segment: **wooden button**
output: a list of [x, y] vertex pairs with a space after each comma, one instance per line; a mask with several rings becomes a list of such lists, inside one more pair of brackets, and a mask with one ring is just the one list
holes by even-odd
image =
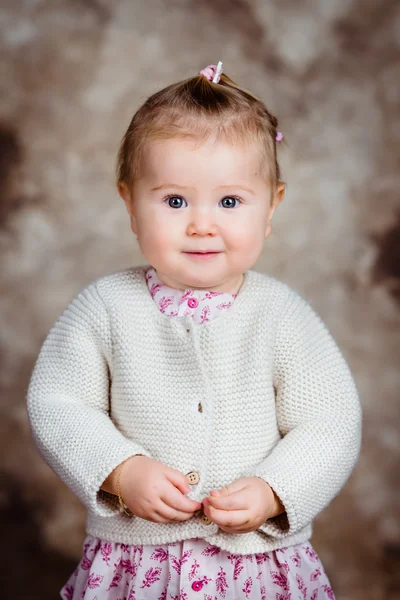
[[198, 483], [200, 479], [199, 474], [196, 472], [189, 472], [186, 476], [189, 484], [192, 485], [194, 485]]
[[212, 522], [203, 512], [201, 516], [200, 515], [200, 520], [201, 520], [203, 524], [208, 525], [212, 523]]
[[203, 411], [202, 405], [200, 401], [198, 404], [198, 412], [202, 413]]

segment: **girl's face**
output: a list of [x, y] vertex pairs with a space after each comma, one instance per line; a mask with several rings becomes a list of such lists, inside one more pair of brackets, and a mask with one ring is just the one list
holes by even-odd
[[171, 139], [166, 141], [153, 141], [146, 146], [143, 153], [141, 178], [135, 182], [131, 190], [121, 183], [119, 189], [131, 217], [131, 226], [145, 258], [156, 270], [161, 280], [167, 285], [180, 289], [192, 288], [236, 293], [242, 284], [243, 272], [254, 265], [261, 253], [264, 241], [271, 231], [270, 221], [275, 208], [283, 198], [284, 184], [279, 184], [274, 194], [260, 171], [260, 146], [253, 142], [246, 146], [229, 144], [223, 141], [206, 142], [196, 146], [192, 140]]

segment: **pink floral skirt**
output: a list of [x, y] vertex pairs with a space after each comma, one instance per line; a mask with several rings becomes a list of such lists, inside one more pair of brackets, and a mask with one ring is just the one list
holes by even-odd
[[258, 554], [239, 555], [230, 553], [206, 542], [200, 537], [162, 545], [127, 545], [105, 541], [89, 535], [85, 539], [82, 558], [77, 568], [60, 592], [64, 600], [207, 600], [314, 600], [336, 600], [326, 574], [318, 556], [309, 542]]

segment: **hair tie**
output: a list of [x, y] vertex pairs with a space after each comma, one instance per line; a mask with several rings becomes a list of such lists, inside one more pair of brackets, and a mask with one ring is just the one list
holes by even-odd
[[277, 131], [276, 140], [278, 142], [282, 141], [283, 137], [283, 135], [281, 131]]
[[208, 79], [208, 80], [213, 82], [214, 83], [218, 83], [223, 70], [223, 64], [220, 60], [217, 65], [209, 65], [198, 73], [204, 76]]

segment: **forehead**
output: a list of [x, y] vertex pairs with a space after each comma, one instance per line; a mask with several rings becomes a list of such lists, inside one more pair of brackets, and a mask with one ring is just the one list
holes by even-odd
[[211, 181], [216, 182], [229, 180], [229, 184], [263, 180], [262, 165], [262, 149], [259, 142], [231, 143], [221, 139], [201, 141], [192, 139], [172, 138], [174, 139], [149, 141], [143, 149], [140, 172], [141, 179], [155, 181], [161, 184], [171, 182], [184, 184], [185, 182], [194, 181], [202, 182]]

